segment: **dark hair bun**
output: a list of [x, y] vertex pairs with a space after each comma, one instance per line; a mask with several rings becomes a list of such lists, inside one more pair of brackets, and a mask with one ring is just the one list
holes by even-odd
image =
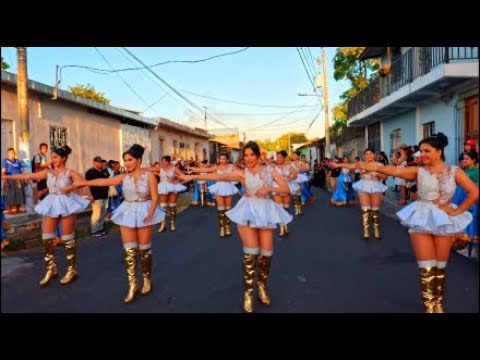
[[437, 137], [441, 146], [441, 147], [445, 148], [448, 144], [448, 138], [444, 133], [440, 132], [436, 134], [433, 136]]
[[52, 150], [52, 152], [54, 152], [63, 157], [65, 157], [71, 154], [72, 150], [68, 145], [64, 145], [59, 147], [54, 147]]
[[138, 159], [138, 158], [142, 158], [145, 150], [145, 148], [138, 144], [135, 144], [130, 147], [129, 151], [132, 155], [134, 157]]

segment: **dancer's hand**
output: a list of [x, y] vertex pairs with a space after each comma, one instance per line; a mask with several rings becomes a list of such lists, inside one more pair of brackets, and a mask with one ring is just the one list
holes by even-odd
[[186, 183], [194, 180], [194, 175], [186, 175], [182, 174], [177, 176], [179, 177], [182, 183]]
[[66, 186], [63, 189], [63, 191], [67, 194], [73, 191], [75, 188], [74, 184]]
[[449, 215], [452, 216], [456, 216], [460, 214], [460, 211], [459, 213], [458, 208], [454, 208], [449, 205], [443, 205], [438, 208], [444, 211]]
[[263, 187], [257, 190], [256, 195], [259, 197], [265, 198], [272, 190], [270, 187], [266, 186]]
[[152, 219], [152, 215], [148, 214], [147, 215], [144, 219], [144, 224], [146, 225], [150, 225]]

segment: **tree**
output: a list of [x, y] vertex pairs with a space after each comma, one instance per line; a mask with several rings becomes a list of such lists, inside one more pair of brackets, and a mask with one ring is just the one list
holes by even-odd
[[365, 49], [365, 47], [345, 47], [338, 48], [335, 56], [333, 60], [334, 66], [334, 77], [336, 81], [346, 79], [350, 82], [351, 87], [343, 93], [339, 98], [343, 101], [335, 106], [333, 110], [333, 118], [334, 122], [330, 130], [331, 138], [335, 141], [338, 154], [338, 145], [336, 141], [342, 132], [342, 129], [347, 126], [348, 114], [348, 102], [363, 89], [368, 86], [368, 83], [373, 80], [380, 64], [379, 59], [364, 60], [360, 62], [358, 59]]
[[283, 134], [279, 137], [273, 141], [269, 139], [263, 141], [261, 140], [256, 140], [257, 144], [260, 146], [261, 150], [274, 151], [287, 150], [285, 151], [290, 152], [288, 146], [292, 144], [304, 143], [308, 141], [304, 133], [299, 133], [292, 132]]
[[94, 87], [90, 84], [84, 85], [77, 84], [77, 85], [73, 87], [69, 87], [70, 92], [78, 96], [80, 96], [86, 98], [108, 105], [110, 102], [110, 100], [104, 96], [104, 93], [97, 92]]
[[7, 63], [3, 61], [3, 58], [1, 58], [1, 70], [4, 71], [10, 68], [10, 67]]

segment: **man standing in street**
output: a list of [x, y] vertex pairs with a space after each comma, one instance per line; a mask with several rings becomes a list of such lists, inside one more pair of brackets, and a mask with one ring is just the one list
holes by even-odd
[[[92, 206], [91, 226], [92, 228], [92, 236], [101, 236], [106, 235], [104, 227], [104, 223], [108, 202], [108, 186], [91, 186], [90, 190], [93, 197]], [[93, 167], [86, 172], [85, 175], [86, 180], [92, 180], [100, 178], [109, 178], [110, 176], [108, 172], [104, 167], [103, 159], [99, 156], [96, 156], [93, 160]]]

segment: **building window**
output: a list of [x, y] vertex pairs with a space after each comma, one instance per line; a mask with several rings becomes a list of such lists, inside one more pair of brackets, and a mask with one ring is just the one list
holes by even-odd
[[178, 152], [178, 142], [177, 140], [173, 140], [172, 142], [173, 146], [172, 147], [171, 156], [173, 156], [177, 154]]
[[391, 151], [392, 153], [397, 150], [398, 150], [400, 146], [402, 143], [401, 129], [397, 129], [393, 131], [390, 136], [391, 138]]
[[68, 129], [63, 127], [52, 127], [51, 125], [50, 130], [50, 148], [59, 147], [66, 145], [68, 145]]
[[435, 122], [431, 122], [423, 124], [423, 137], [424, 139], [430, 137], [434, 134], [435, 134]]
[[185, 147], [185, 144], [182, 142], [179, 143], [179, 148], [182, 149], [186, 148]]

